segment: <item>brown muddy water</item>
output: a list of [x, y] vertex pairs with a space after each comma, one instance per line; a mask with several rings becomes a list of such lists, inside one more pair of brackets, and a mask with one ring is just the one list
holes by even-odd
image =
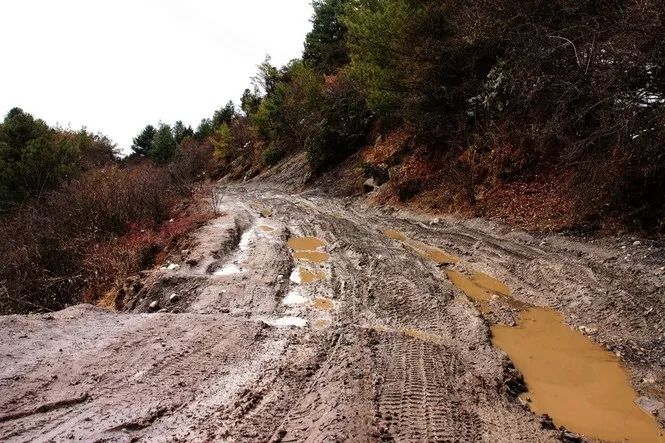
[[288, 246], [294, 251], [293, 255], [294, 259], [308, 261], [314, 263], [322, 263], [328, 261], [330, 257], [328, 253], [318, 250], [325, 246], [325, 242], [315, 237], [293, 237], [288, 240]]
[[329, 311], [333, 309], [334, 307], [334, 303], [329, 299], [321, 297], [317, 297], [314, 301], [314, 306], [315, 308], [320, 310]]
[[517, 369], [523, 374], [529, 392], [524, 395], [533, 411], [538, 414], [548, 414], [557, 425], [588, 437], [609, 441], [646, 442], [665, 442], [665, 437], [655, 419], [635, 404], [637, 395], [617, 357], [578, 332], [563, 324], [561, 314], [548, 309], [534, 307], [521, 312], [517, 327], [492, 325], [493, 343], [507, 353]]
[[524, 377], [528, 390], [523, 396], [535, 414], [548, 414], [556, 425], [588, 437], [609, 441], [634, 442], [665, 442], [665, 438], [655, 419], [635, 404], [637, 395], [632, 387], [628, 376], [616, 356], [573, 329], [564, 324], [562, 315], [553, 310], [530, 306], [511, 298], [511, 289], [501, 281], [483, 273], [475, 273], [469, 277], [458, 271], [448, 270], [447, 275], [451, 282], [477, 304], [483, 315], [491, 311], [490, 301], [497, 296], [499, 302], [521, 310], [517, 327], [495, 325], [491, 327], [494, 345], [507, 353], [511, 360]]
[[410, 239], [400, 232], [392, 229], [388, 229], [383, 231], [386, 236], [392, 239], [400, 241], [411, 249], [417, 254], [424, 258], [428, 259], [440, 264], [453, 264], [459, 262], [459, 258], [438, 248], [416, 240]]
[[308, 269], [300, 266], [299, 270], [300, 282], [306, 284], [314, 282], [324, 280], [326, 276], [325, 272], [321, 271], [311, 271]]

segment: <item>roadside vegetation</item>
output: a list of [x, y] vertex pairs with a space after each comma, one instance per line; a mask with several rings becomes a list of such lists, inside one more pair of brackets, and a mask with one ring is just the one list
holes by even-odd
[[240, 130], [218, 134], [225, 162], [239, 175], [250, 174], [296, 152], [306, 151], [312, 173], [324, 172], [360, 149], [395, 133], [408, 135], [394, 156], [363, 167], [389, 179], [393, 194], [401, 201], [427, 195], [432, 208], [496, 215], [519, 206], [542, 212], [561, 212], [566, 225], [596, 229], [612, 223], [645, 232], [663, 232], [665, 212], [665, 89], [664, 4], [656, 0], [520, 2], [506, 0], [442, 1], [384, 0], [318, 0], [314, 2], [313, 30], [306, 38], [303, 57], [279, 69], [266, 60], [243, 97], [241, 111], [233, 119]]
[[206, 213], [187, 210], [185, 203], [205, 178], [215, 173], [211, 146], [198, 143], [163, 124], [155, 131], [149, 159], [138, 154], [121, 160], [115, 147], [108, 138], [82, 130], [78, 132], [49, 127], [42, 121], [17, 108], [11, 110], [0, 125], [0, 167], [1, 223], [0, 250], [5, 262], [0, 269], [0, 313], [39, 312], [59, 309], [82, 300], [95, 301], [113, 292], [127, 277], [152, 266], [183, 235], [205, 219]]

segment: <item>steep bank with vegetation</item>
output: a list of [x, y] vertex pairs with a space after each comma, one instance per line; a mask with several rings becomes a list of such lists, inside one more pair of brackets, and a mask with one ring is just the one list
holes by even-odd
[[353, 166], [383, 185], [378, 200], [407, 203], [429, 209], [499, 217], [540, 228], [625, 229], [654, 233], [665, 230], [665, 156], [664, 137], [665, 99], [663, 3], [654, 0], [555, 2], [494, 0], [457, 1], [363, 0], [316, 0], [312, 31], [307, 37], [303, 57], [279, 69], [266, 60], [242, 100], [241, 111], [214, 129], [210, 138], [223, 165], [235, 178], [249, 177], [295, 153], [306, 151], [311, 175], [321, 174], [362, 149]]
[[113, 294], [128, 277], [159, 262], [181, 237], [207, 219], [207, 213], [190, 202], [193, 193], [199, 192], [204, 179], [214, 172], [212, 150], [203, 145], [185, 142], [178, 145], [172, 142], [171, 130], [162, 131], [162, 141], [155, 144], [160, 154], [155, 161], [136, 155], [122, 161], [109, 138], [84, 131], [74, 131], [48, 127], [44, 122], [15, 107], [0, 124], [0, 252], [4, 260], [0, 270], [0, 313], [37, 312], [56, 310], [85, 300], [91, 302]]

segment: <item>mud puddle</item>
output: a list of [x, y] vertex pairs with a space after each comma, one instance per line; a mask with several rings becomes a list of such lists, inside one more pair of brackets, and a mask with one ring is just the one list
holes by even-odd
[[528, 393], [523, 395], [535, 413], [549, 415], [557, 425], [588, 437], [609, 441], [650, 442], [665, 442], [665, 435], [654, 418], [634, 404], [637, 395], [617, 357], [578, 332], [564, 324], [562, 315], [552, 310], [533, 307], [521, 312], [517, 327], [492, 325], [493, 343], [507, 353], [517, 369], [523, 374], [528, 388]]
[[551, 417], [556, 425], [588, 437], [610, 441], [649, 442], [661, 442], [665, 441], [655, 419], [637, 406], [635, 402], [637, 395], [617, 357], [578, 332], [564, 324], [562, 315], [553, 310], [531, 306], [513, 299], [509, 288], [501, 281], [483, 273], [474, 273], [469, 277], [458, 271], [448, 270], [447, 275], [451, 282], [477, 304], [482, 314], [492, 312], [489, 302], [495, 299], [520, 311], [517, 327], [492, 325], [493, 344], [507, 353], [511, 360], [524, 377], [528, 390], [522, 397], [528, 402], [533, 412], [540, 415], [546, 414]]
[[325, 298], [321, 297], [317, 297], [314, 301], [314, 307], [319, 310], [328, 311], [332, 310], [334, 308], [334, 304], [332, 300]]
[[325, 272], [321, 271], [312, 271], [302, 266], [300, 266], [294, 270], [289, 279], [294, 283], [301, 284], [307, 284], [319, 281], [325, 280], [326, 276]]
[[294, 251], [293, 254], [294, 259], [306, 261], [314, 263], [323, 263], [331, 259], [329, 254], [321, 250], [325, 246], [325, 242], [315, 237], [293, 237], [288, 240], [288, 246]]
[[440, 264], [454, 264], [460, 261], [459, 258], [442, 250], [441, 249], [416, 240], [410, 239], [400, 232], [392, 229], [384, 230], [384, 234], [391, 239], [401, 241], [406, 246], [422, 257]]

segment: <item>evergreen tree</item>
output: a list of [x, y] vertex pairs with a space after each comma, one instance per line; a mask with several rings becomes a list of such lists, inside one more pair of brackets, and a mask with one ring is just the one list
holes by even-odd
[[212, 119], [212, 124], [213, 130], [217, 129], [223, 124], [229, 124], [235, 115], [236, 113], [235, 106], [233, 101], [229, 101], [224, 107], [216, 111], [215, 112]]
[[138, 136], [133, 139], [133, 143], [131, 147], [135, 154], [143, 156], [149, 156], [152, 148], [153, 143], [157, 130], [151, 125], [147, 125], [141, 132]]
[[211, 119], [202, 119], [194, 135], [195, 138], [201, 141], [205, 140], [213, 134], [213, 125]]
[[194, 133], [190, 125], [186, 127], [182, 121], [178, 120], [173, 127], [173, 135], [175, 140], [178, 145], [187, 137], [190, 137], [194, 135]]
[[261, 103], [261, 98], [259, 92], [256, 90], [253, 91], [248, 88], [243, 92], [241, 99], [241, 109], [245, 114], [247, 116], [257, 111]]
[[314, 14], [312, 20], [313, 30], [306, 36], [303, 60], [309, 65], [324, 73], [330, 73], [348, 62], [348, 53], [346, 45], [347, 28], [340, 19], [348, 0], [313, 0]]
[[175, 153], [177, 146], [171, 127], [166, 124], [160, 124], [160, 125], [154, 137], [151, 150], [150, 148], [149, 156], [159, 163], [166, 163], [171, 159]]

